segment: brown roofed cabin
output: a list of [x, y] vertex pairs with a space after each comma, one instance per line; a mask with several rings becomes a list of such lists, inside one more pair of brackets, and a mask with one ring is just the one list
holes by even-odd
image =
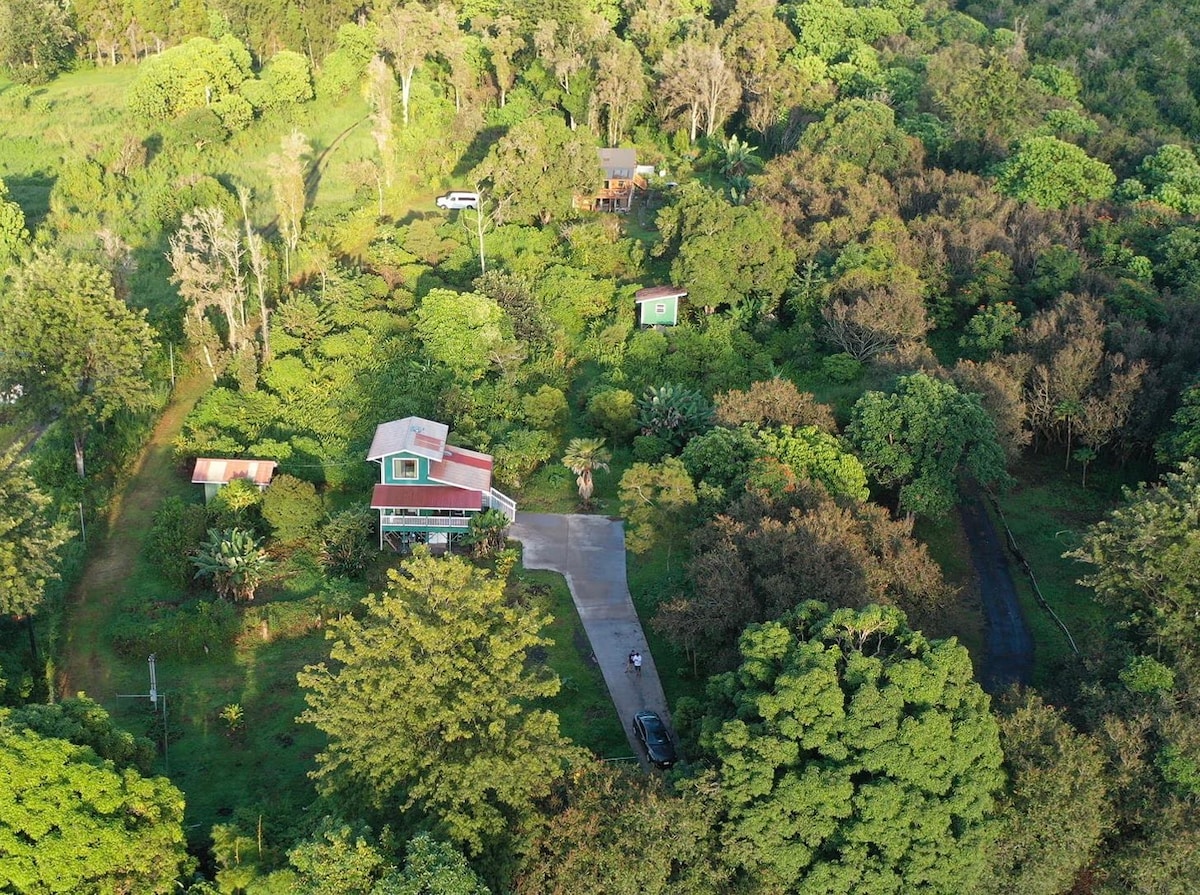
[[643, 326], [672, 326], [678, 324], [679, 301], [688, 295], [687, 290], [675, 286], [665, 285], [645, 288], [637, 291], [634, 296], [634, 300], [639, 310], [639, 323]]
[[197, 458], [193, 472], [192, 483], [205, 484], [205, 503], [210, 502], [220, 488], [234, 479], [244, 479], [253, 483], [263, 490], [269, 485], [277, 465], [276, 461], [269, 460], [207, 458]]
[[598, 150], [600, 163], [604, 176], [603, 189], [591, 196], [575, 196], [574, 201], [575, 208], [604, 212], [628, 212], [631, 208], [635, 189], [645, 189], [646, 183], [637, 172], [636, 150], [632, 149], [614, 148], [603, 148]]

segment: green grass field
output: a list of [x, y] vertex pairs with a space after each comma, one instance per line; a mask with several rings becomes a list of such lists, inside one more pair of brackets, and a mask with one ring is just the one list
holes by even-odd
[[[999, 496], [999, 504], [1019, 546], [1033, 568], [1042, 594], [1070, 631], [1081, 651], [1100, 643], [1115, 619], [1110, 612], [1094, 600], [1090, 591], [1077, 583], [1088, 567], [1062, 555], [1078, 546], [1088, 526], [1099, 521], [1121, 500], [1120, 488], [1147, 474], [1143, 469], [1111, 470], [1103, 467], [1090, 472], [1087, 488], [1080, 484], [1078, 464], [1064, 473], [1062, 457], [1056, 452], [1029, 457], [1012, 471], [1018, 484], [1010, 491]], [[1035, 685], [1043, 685], [1062, 662], [1072, 660], [1072, 651], [1065, 636], [1045, 611], [1037, 605], [1028, 579], [1014, 562], [1013, 575], [1035, 643]]]

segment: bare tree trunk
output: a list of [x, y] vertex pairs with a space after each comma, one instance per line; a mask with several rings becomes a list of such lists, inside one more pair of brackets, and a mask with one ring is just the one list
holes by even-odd
[[84, 435], [78, 431], [73, 434], [74, 451], [77, 474], [81, 479], [85, 478], [84, 443]]

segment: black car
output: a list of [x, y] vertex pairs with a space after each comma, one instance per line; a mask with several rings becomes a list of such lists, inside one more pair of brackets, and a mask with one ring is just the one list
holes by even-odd
[[643, 745], [652, 764], [661, 769], [667, 769], [673, 766], [677, 759], [676, 751], [666, 727], [658, 714], [650, 711], [644, 711], [636, 714], [633, 719], [633, 727], [636, 737]]

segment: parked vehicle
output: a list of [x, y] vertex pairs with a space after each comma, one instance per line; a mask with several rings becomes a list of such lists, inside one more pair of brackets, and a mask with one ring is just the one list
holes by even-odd
[[436, 204], [439, 208], [448, 209], [462, 209], [466, 208], [477, 209], [479, 205], [479, 197], [476, 192], [468, 191], [451, 191], [446, 194], [436, 198]]
[[677, 760], [676, 750], [665, 725], [657, 713], [650, 711], [643, 711], [636, 714], [633, 719], [633, 727], [636, 737], [642, 744], [652, 765], [661, 769], [667, 769], [673, 766]]

